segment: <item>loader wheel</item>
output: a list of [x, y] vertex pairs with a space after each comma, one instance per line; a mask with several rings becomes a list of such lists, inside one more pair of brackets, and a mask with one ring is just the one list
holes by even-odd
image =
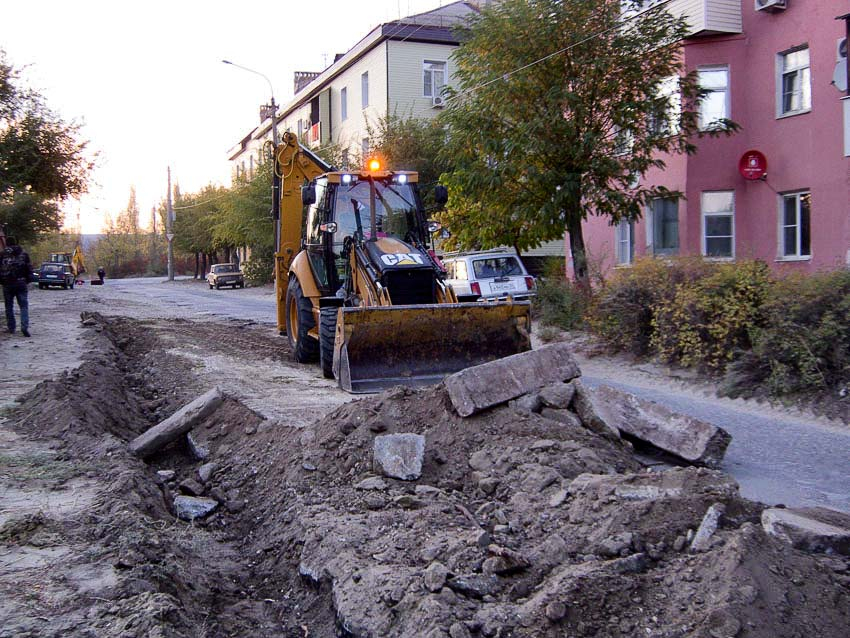
[[338, 308], [334, 307], [328, 307], [320, 309], [319, 340], [319, 346], [320, 364], [324, 378], [334, 379], [333, 367], [334, 344], [338, 312]]
[[315, 325], [312, 312], [312, 302], [304, 296], [300, 284], [296, 278], [292, 278], [287, 289], [286, 300], [286, 326], [289, 343], [296, 361], [303, 363], [315, 362], [318, 358], [319, 352], [319, 342], [307, 334]]

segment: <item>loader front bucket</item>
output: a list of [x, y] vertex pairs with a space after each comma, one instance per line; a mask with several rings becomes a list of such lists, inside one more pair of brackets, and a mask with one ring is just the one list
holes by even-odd
[[530, 349], [530, 304], [526, 302], [438, 304], [358, 308], [340, 308], [334, 351], [334, 372], [341, 388], [353, 393], [377, 392], [396, 385], [419, 386], [437, 383], [447, 375], [463, 369]]

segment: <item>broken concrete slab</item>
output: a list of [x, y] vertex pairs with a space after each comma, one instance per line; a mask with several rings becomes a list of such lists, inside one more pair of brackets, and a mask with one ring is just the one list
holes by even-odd
[[221, 404], [224, 398], [219, 388], [213, 388], [176, 412], [171, 416], [145, 432], [130, 442], [129, 448], [131, 452], [142, 458], [148, 457], [166, 445], [189, 431], [198, 423], [214, 412]]
[[534, 350], [521, 353], [462, 370], [446, 378], [445, 385], [454, 408], [460, 416], [466, 417], [493, 406], [507, 402], [520, 396], [558, 382], [566, 382], [580, 376], [580, 370], [572, 355], [570, 346], [565, 343], [556, 343]]
[[386, 476], [403, 480], [417, 480], [421, 475], [425, 446], [425, 439], [422, 435], [409, 433], [375, 436], [373, 447], [373, 456], [375, 469]]
[[724, 430], [714, 425], [673, 411], [657, 403], [643, 399], [608, 386], [600, 386], [588, 391], [592, 395], [595, 408], [603, 420], [623, 433], [650, 444], [689, 463], [711, 467], [719, 467], [732, 437]]
[[577, 379], [572, 382], [575, 391], [572, 402], [572, 406], [583, 426], [588, 429], [610, 439], [620, 439], [620, 432], [617, 426], [605, 418], [597, 407], [593, 394]]
[[850, 515], [823, 508], [805, 508], [797, 509], [769, 508], [762, 512], [761, 522], [766, 533], [804, 551], [833, 553], [850, 556]]

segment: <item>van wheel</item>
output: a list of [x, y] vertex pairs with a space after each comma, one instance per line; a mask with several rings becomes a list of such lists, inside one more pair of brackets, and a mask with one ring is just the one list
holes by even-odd
[[304, 297], [300, 284], [296, 278], [292, 278], [287, 289], [286, 298], [286, 326], [289, 343], [295, 360], [301, 363], [315, 362], [319, 356], [319, 342], [308, 334], [309, 330], [315, 327], [312, 311], [312, 303], [309, 298]]
[[324, 378], [334, 379], [333, 368], [333, 361], [335, 336], [338, 314], [338, 307], [327, 307], [320, 310], [319, 338], [319, 348], [320, 364]]

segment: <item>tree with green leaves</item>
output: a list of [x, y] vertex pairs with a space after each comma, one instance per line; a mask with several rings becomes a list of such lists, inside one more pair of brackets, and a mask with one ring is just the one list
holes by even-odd
[[272, 195], [271, 186], [271, 162], [264, 162], [258, 166], [255, 174], [249, 179], [243, 175], [237, 178], [220, 205], [220, 212], [214, 228], [214, 235], [219, 245], [233, 247], [248, 246], [265, 254], [273, 253], [274, 235], [274, 225], [270, 215]]
[[[471, 22], [462, 44], [455, 53], [457, 88], [448, 91], [447, 108], [443, 115], [450, 131], [445, 153], [456, 165], [443, 179], [450, 189], [450, 203], [442, 221], [454, 232], [453, 241], [461, 248], [509, 245], [521, 251], [569, 234], [576, 281], [589, 288], [588, 268], [581, 223], [590, 215], [607, 216], [611, 223], [639, 218], [646, 203], [657, 197], [681, 196], [662, 187], [635, 185], [635, 178], [651, 168], [664, 168], [664, 155], [696, 152], [700, 90], [695, 73], [685, 73], [680, 54], [681, 41], [687, 34], [687, 23], [668, 14], [663, 5], [638, 13], [639, 1], [624, 13], [625, 2], [617, 0], [503, 0], [485, 7]], [[736, 126], [724, 120], [710, 134], [735, 130]]]
[[394, 114], [381, 117], [375, 122], [367, 122], [367, 134], [371, 151], [383, 158], [384, 165], [394, 170], [410, 170], [419, 172], [420, 191], [426, 204], [433, 204], [434, 187], [443, 173], [451, 172], [451, 157], [440, 155], [446, 139], [446, 127], [440, 120], [405, 117]]
[[64, 200], [86, 192], [93, 161], [86, 153], [87, 142], [81, 139], [79, 124], [65, 122], [46, 106], [42, 96], [35, 92], [21, 87], [20, 72], [7, 62], [5, 52], [0, 49], [0, 224], [4, 224], [8, 234], [16, 236], [19, 241], [31, 241], [39, 233], [59, 230], [63, 221], [61, 205]]

